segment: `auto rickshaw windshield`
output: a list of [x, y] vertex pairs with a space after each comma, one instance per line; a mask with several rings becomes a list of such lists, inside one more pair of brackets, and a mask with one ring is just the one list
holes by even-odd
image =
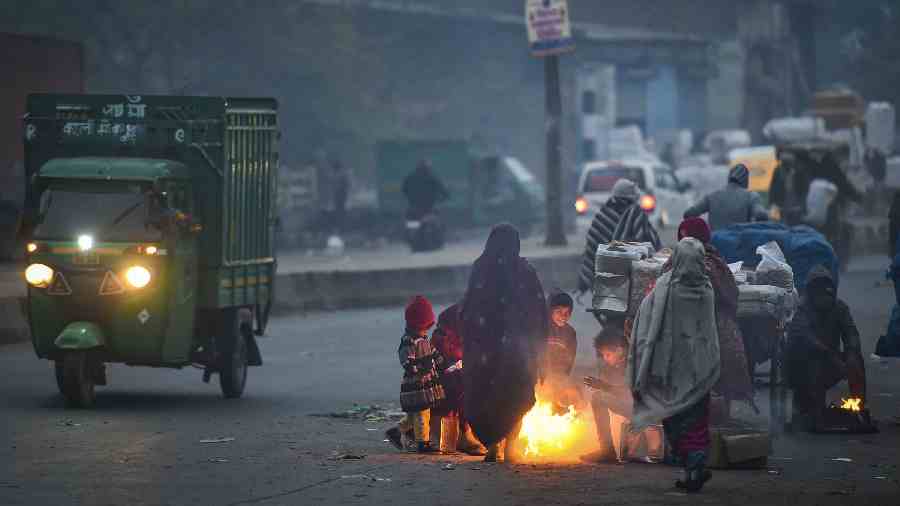
[[65, 185], [61, 184], [51, 185], [42, 192], [40, 218], [34, 232], [34, 238], [44, 240], [72, 240], [83, 235], [88, 235], [98, 241], [123, 242], [160, 241], [162, 233], [158, 228], [147, 224], [149, 200], [145, 192], [149, 189], [137, 184], [111, 184], [105, 181], [103, 184]]

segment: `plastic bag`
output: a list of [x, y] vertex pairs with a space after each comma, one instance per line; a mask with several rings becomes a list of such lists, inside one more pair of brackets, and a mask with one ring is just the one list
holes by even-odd
[[785, 257], [777, 242], [771, 241], [757, 248], [756, 253], [762, 257], [762, 259], [756, 268], [756, 280], [758, 284], [765, 284], [780, 287], [788, 290], [793, 289], [793, 269], [786, 261]]
[[803, 222], [819, 228], [823, 227], [827, 221], [828, 211], [837, 196], [838, 190], [836, 185], [823, 179], [814, 179], [810, 184], [810, 186], [806, 201], [806, 207], [807, 211]]

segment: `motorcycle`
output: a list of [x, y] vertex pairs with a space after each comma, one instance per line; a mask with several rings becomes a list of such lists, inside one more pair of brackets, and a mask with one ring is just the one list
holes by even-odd
[[406, 237], [408, 243], [413, 253], [439, 250], [444, 246], [445, 238], [444, 227], [439, 215], [436, 211], [432, 210], [424, 213], [408, 213], [405, 225]]

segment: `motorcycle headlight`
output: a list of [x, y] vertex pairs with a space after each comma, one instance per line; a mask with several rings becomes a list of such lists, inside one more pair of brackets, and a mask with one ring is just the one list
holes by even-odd
[[131, 266], [126, 272], [125, 276], [128, 283], [134, 288], [140, 289], [148, 285], [151, 279], [151, 274], [149, 270], [142, 266]]
[[44, 264], [36, 263], [28, 266], [25, 271], [25, 277], [27, 282], [33, 286], [40, 288], [48, 287], [54, 277], [54, 272], [52, 268]]

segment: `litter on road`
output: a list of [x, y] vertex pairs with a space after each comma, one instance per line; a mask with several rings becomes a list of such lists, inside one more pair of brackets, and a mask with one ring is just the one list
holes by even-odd
[[454, 470], [456, 467], [456, 465], [452, 463], [448, 463], [442, 468], [445, 470]]
[[340, 454], [332, 456], [332, 460], [361, 460], [365, 459], [366, 455], [362, 454], [356, 455], [358, 454]]
[[851, 463], [854, 461], [850, 458], [845, 458], [841, 457], [843, 458], [833, 458], [832, 461], [850, 463]]
[[345, 475], [341, 476], [341, 479], [359, 479], [376, 482], [389, 482], [393, 481], [389, 478], [385, 478], [379, 477], [373, 475], [359, 474], [353, 475]]
[[222, 437], [224, 438], [206, 439], [200, 440], [200, 443], [205, 444], [211, 444], [231, 442], [237, 440], [233, 437]]

